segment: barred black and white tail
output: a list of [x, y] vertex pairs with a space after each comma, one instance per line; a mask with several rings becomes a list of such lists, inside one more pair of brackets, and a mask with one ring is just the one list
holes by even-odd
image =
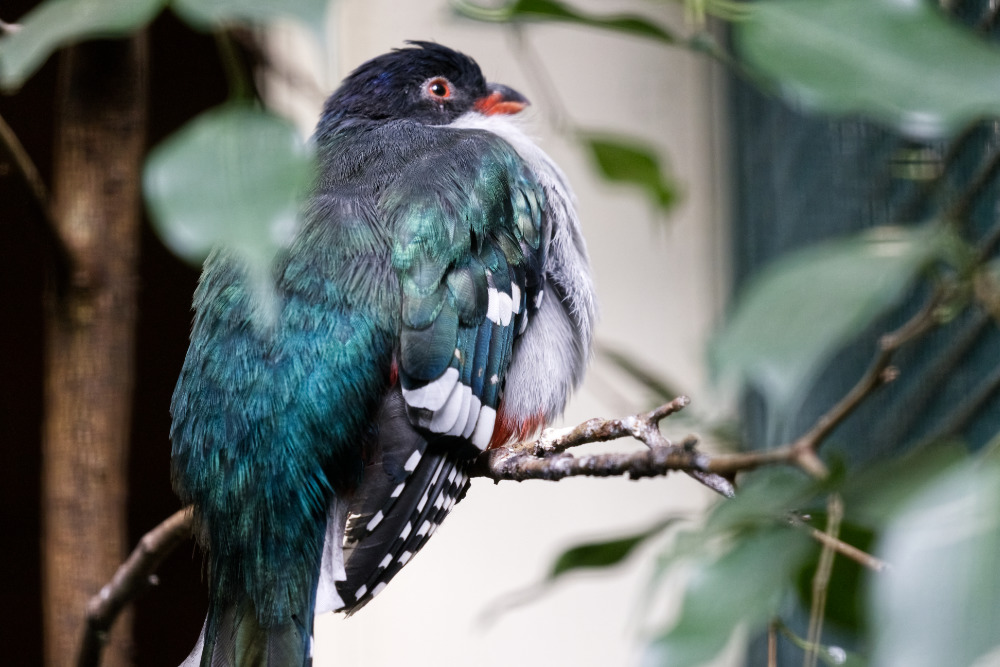
[[[470, 450], [468, 443], [456, 438], [436, 438], [430, 444], [424, 434], [411, 425], [406, 413], [406, 405], [398, 388], [387, 396], [379, 416], [376, 444], [365, 467], [364, 481], [349, 500], [338, 501], [343, 507], [332, 513], [324, 564], [326, 593], [321, 583], [320, 606], [351, 614], [359, 609], [381, 591], [432, 535], [456, 502], [464, 496], [469, 484], [466, 471], [476, 450]], [[330, 594], [329, 579], [332, 575], [335, 587], [334, 602], [323, 604]], [[338, 543], [342, 550], [339, 555], [333, 543]]]

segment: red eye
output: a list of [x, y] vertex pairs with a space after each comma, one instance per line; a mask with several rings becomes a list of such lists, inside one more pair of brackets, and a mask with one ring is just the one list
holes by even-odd
[[430, 80], [426, 83], [425, 90], [430, 97], [441, 99], [449, 99], [452, 95], [451, 83], [446, 79], [439, 77]]

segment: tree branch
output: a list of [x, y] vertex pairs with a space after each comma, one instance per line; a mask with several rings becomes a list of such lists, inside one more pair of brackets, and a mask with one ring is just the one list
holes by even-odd
[[[711, 456], [695, 450], [696, 438], [690, 437], [679, 447], [670, 443], [659, 431], [659, 421], [687, 407], [691, 400], [683, 395], [652, 411], [618, 419], [592, 419], [572, 428], [558, 430], [548, 429], [535, 440], [483, 452], [470, 471], [470, 477], [485, 477], [495, 481], [539, 479], [554, 481], [570, 476], [611, 476], [628, 475], [631, 479], [663, 475], [673, 471], [683, 471], [723, 495], [732, 496], [734, 492], [731, 481], [735, 473], [773, 464], [793, 465], [818, 478], [826, 477], [827, 468], [818, 455], [819, 448], [837, 426], [845, 420], [874, 390], [895, 379], [898, 373], [889, 363], [900, 347], [924, 334], [937, 324], [936, 312], [944, 294], [939, 290], [933, 294], [918, 312], [899, 328], [880, 337], [875, 356], [868, 369], [851, 390], [816, 422], [809, 430], [793, 442], [772, 449]], [[630, 436], [645, 443], [650, 450], [631, 454], [606, 454], [578, 457], [568, 454], [566, 450], [587, 443], [605, 441]]]
[[[698, 440], [689, 436], [680, 447], [672, 444], [659, 431], [659, 421], [680, 411], [690, 403], [689, 397], [681, 396], [653, 410], [619, 419], [591, 419], [575, 427], [564, 429], [547, 429], [535, 440], [490, 450], [482, 454], [469, 472], [470, 477], [485, 477], [498, 482], [502, 480], [523, 481], [529, 479], [559, 480], [569, 476], [592, 476], [603, 477], [627, 475], [632, 479], [665, 475], [669, 471], [683, 471], [711, 489], [727, 497], [734, 495], [733, 483], [718, 471], [709, 470], [710, 458], [694, 449]], [[585, 444], [623, 438], [631, 437], [647, 444], [648, 450], [630, 454], [605, 454], [577, 457], [567, 453], [567, 449]]]
[[[769, 465], [793, 465], [818, 478], [827, 474], [817, 451], [829, 434], [875, 389], [893, 380], [897, 374], [890, 364], [893, 355], [903, 345], [926, 333], [937, 324], [936, 311], [943, 295], [937, 291], [913, 317], [897, 329], [881, 337], [874, 360], [855, 386], [796, 441], [771, 449], [710, 456], [696, 450], [697, 439], [689, 435], [680, 446], [671, 444], [659, 431], [659, 422], [688, 406], [691, 400], [683, 395], [653, 410], [619, 419], [592, 418], [573, 428], [547, 429], [535, 440], [490, 450], [480, 455], [469, 470], [469, 477], [521, 481], [531, 479], [558, 480], [571, 476], [627, 476], [631, 479], [660, 476], [676, 470], [687, 473], [723, 495], [732, 496], [734, 491], [731, 480], [735, 473]], [[155, 582], [153, 573], [176, 546], [191, 534], [192, 511], [190, 507], [176, 513], [147, 534], [112, 579], [88, 604], [87, 631], [79, 665], [83, 667], [97, 666], [103, 638], [121, 608]], [[829, 553], [837, 552], [877, 572], [888, 568], [886, 563], [838, 539], [833, 526], [825, 533], [797, 520]], [[629, 436], [646, 444], [649, 449], [634, 453], [574, 456], [566, 450], [588, 443], [608, 441]]]
[[192, 506], [178, 511], [142, 537], [138, 544], [126, 560], [118, 569], [110, 581], [87, 603], [86, 626], [78, 663], [78, 667], [97, 667], [100, 663], [100, 656], [109, 631], [115, 619], [125, 606], [157, 583], [155, 572], [174, 549], [191, 535], [193, 516]]

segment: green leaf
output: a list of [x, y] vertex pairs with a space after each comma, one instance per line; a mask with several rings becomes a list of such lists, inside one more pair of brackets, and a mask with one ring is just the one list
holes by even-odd
[[817, 504], [822, 488], [821, 484], [798, 471], [786, 468], [766, 468], [748, 473], [743, 477], [736, 496], [729, 500], [717, 503], [708, 514], [703, 524], [697, 528], [679, 532], [671, 545], [657, 559], [655, 578], [659, 579], [671, 568], [683, 561], [711, 560], [717, 556], [719, 544], [728, 544], [745, 534], [787, 525], [789, 512], [808, 509]]
[[123, 37], [143, 27], [160, 11], [166, 0], [48, 0], [37, 6], [20, 19], [20, 30], [0, 37], [0, 86], [7, 91], [17, 90], [55, 50], [69, 44], [89, 39]]
[[968, 448], [958, 443], [938, 443], [932, 446], [923, 447], [901, 456], [873, 463], [853, 472], [845, 481], [840, 491], [845, 505], [848, 520], [879, 531], [898, 514], [901, 508], [939, 476], [944, 471], [968, 459]]
[[657, 155], [641, 145], [629, 139], [582, 133], [578, 137], [587, 148], [599, 171], [608, 180], [637, 186], [646, 192], [654, 204], [664, 211], [669, 210], [678, 198], [676, 185], [665, 176]]
[[679, 619], [671, 629], [656, 640], [652, 646], [650, 663], [681, 667], [700, 665], [715, 657], [727, 643], [738, 626], [745, 625], [751, 633], [760, 630], [777, 611], [784, 597], [792, 590], [796, 573], [800, 570], [806, 557], [815, 550], [805, 533], [785, 527], [776, 526], [742, 535], [722, 556], [714, 559], [701, 558], [692, 562]]
[[789, 512], [805, 509], [812, 504], [821, 488], [818, 482], [796, 470], [785, 468], [766, 468], [748, 473], [742, 477], [739, 490], [735, 498], [717, 505], [709, 515], [701, 531], [704, 536], [715, 536], [748, 529], [755, 529], [773, 524], [777, 521], [785, 521]]
[[195, 28], [208, 30], [221, 24], [238, 23], [262, 23], [272, 21], [277, 18], [286, 17], [296, 18], [322, 36], [329, 0], [170, 0], [173, 10]]
[[620, 32], [631, 35], [654, 39], [669, 44], [673, 44], [679, 41], [675, 35], [659, 25], [639, 16], [631, 15], [596, 16], [584, 13], [556, 0], [517, 0], [499, 8], [484, 7], [464, 0], [458, 0], [452, 4], [458, 13], [467, 17], [484, 21], [499, 22], [522, 21], [559, 21]]
[[294, 230], [301, 198], [307, 193], [314, 167], [311, 152], [291, 125], [278, 117], [248, 106], [229, 104], [209, 111], [196, 118], [153, 150], [145, 164], [144, 191], [154, 225], [162, 240], [175, 254], [192, 263], [200, 263], [212, 248], [219, 245], [237, 249], [263, 265], [268, 263], [277, 249], [289, 241]]
[[654, 526], [635, 535], [608, 541], [588, 543], [575, 546], [563, 552], [556, 560], [549, 575], [549, 579], [553, 580], [569, 572], [583, 568], [596, 568], [609, 567], [617, 564], [625, 559], [640, 545], [647, 540], [663, 532], [668, 526], [677, 521], [675, 517], [658, 523]]
[[[967, 461], [965, 465], [949, 469], [906, 505], [886, 530], [878, 554], [893, 567], [887, 575], [873, 577], [872, 610], [874, 641], [873, 664], [915, 667], [935, 667], [945, 665], [995, 664], [1000, 651], [1000, 567], [997, 560], [1000, 553], [1000, 464], [993, 459]], [[981, 659], [991, 652], [992, 659]]]
[[911, 135], [927, 137], [951, 133], [981, 117], [1000, 115], [1000, 50], [947, 18], [929, 2], [918, 0], [766, 0], [753, 4], [749, 20], [732, 24], [735, 48], [752, 70], [771, 82], [786, 96], [809, 107], [833, 114], [860, 113], [888, 123]]
[[879, 227], [856, 236], [825, 242], [787, 255], [770, 264], [744, 288], [729, 319], [712, 340], [709, 351], [713, 372], [724, 377], [736, 377], [753, 385], [766, 396], [772, 409], [784, 411], [803, 395], [832, 356], [882, 314], [898, 303], [923, 268], [946, 251], [948, 236], [932, 227]]

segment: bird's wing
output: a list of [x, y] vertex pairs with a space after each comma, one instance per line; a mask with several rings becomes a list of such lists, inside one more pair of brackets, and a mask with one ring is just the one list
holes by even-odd
[[377, 593], [425, 542], [467, 487], [466, 467], [474, 455], [489, 446], [516, 338], [526, 327], [540, 283], [545, 249], [542, 190], [510, 146], [486, 133], [466, 131], [414, 161], [382, 199], [381, 207], [392, 230], [392, 261], [401, 281], [401, 332], [396, 360], [399, 388], [385, 398], [379, 418], [376, 455], [366, 468], [365, 479], [352, 501], [346, 532], [346, 579], [337, 585], [345, 610], [354, 611]]

